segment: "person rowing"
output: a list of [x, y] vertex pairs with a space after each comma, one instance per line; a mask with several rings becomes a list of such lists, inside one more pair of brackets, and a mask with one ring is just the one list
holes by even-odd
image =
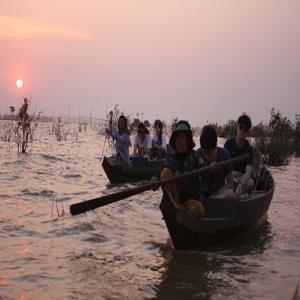
[[216, 163], [230, 159], [230, 155], [227, 149], [222, 148], [217, 146], [217, 133], [214, 127], [209, 125], [203, 127], [200, 138], [200, 143], [201, 147], [198, 151], [203, 159], [203, 165], [209, 165], [212, 167], [211, 172], [203, 176], [202, 177], [202, 183], [203, 193], [205, 197], [218, 198], [222, 198], [239, 199], [240, 195], [234, 193], [232, 188], [233, 184], [232, 165], [230, 163], [223, 168], [216, 167]]
[[123, 115], [120, 116], [118, 120], [118, 126], [119, 127], [115, 128], [112, 123], [112, 118], [113, 114], [111, 111], [110, 113], [109, 128], [106, 130], [109, 135], [115, 140], [116, 154], [116, 164], [121, 167], [123, 171], [125, 171], [132, 168], [132, 163], [130, 159], [129, 151], [130, 143], [130, 132], [128, 129], [128, 123], [127, 118]]
[[[203, 167], [201, 162], [202, 160], [198, 152], [194, 150], [195, 144], [193, 141], [191, 128], [188, 122], [181, 120], [176, 125], [171, 135], [170, 144], [175, 152], [169, 155], [165, 165], [156, 175], [152, 177], [151, 181], [156, 182], [160, 180], [166, 179], [172, 176], [182, 174]], [[170, 192], [170, 193], [176, 202], [185, 206], [189, 215], [200, 218], [204, 216], [204, 208], [200, 200], [203, 196], [201, 189], [201, 176], [194, 176], [181, 180], [178, 182], [172, 182], [164, 187]]]

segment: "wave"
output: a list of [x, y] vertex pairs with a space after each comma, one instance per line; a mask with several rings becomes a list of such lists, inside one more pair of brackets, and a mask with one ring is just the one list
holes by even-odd
[[4, 166], [17, 165], [23, 166], [27, 164], [27, 161], [25, 160], [15, 160], [17, 161], [4, 162], [3, 164]]
[[79, 178], [83, 176], [79, 174], [66, 174], [61, 176], [65, 177], [63, 178]]
[[39, 154], [41, 155], [39, 156], [45, 160], [53, 162], [60, 161], [65, 161], [65, 160], [58, 157], [54, 155], [44, 154]]
[[102, 243], [108, 241], [109, 239], [103, 235], [96, 233], [94, 234], [93, 234], [89, 237], [88, 238], [84, 238], [83, 241], [95, 243]]
[[6, 199], [4, 198], [11, 198], [11, 196], [6, 194], [0, 194], [0, 199], [2, 198]]
[[21, 190], [21, 195], [36, 196], [50, 197], [54, 195], [55, 193], [55, 192], [51, 190], [45, 189], [39, 191], [39, 190], [30, 189], [26, 188], [26, 189]]
[[95, 231], [96, 229], [94, 226], [89, 223], [79, 223], [81, 224], [76, 224], [73, 226], [66, 227], [61, 229], [49, 231], [49, 234], [53, 234], [58, 237], [60, 237], [72, 235], [76, 235], [81, 233], [85, 233], [91, 231]]

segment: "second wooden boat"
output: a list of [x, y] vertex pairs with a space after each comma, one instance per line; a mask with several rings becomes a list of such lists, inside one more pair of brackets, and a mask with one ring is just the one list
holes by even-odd
[[144, 180], [148, 180], [162, 167], [166, 160], [148, 160], [147, 158], [139, 157], [132, 157], [131, 159], [133, 163], [133, 168], [125, 172], [115, 163], [115, 157], [104, 157], [103, 161], [102, 166], [110, 182], [113, 183], [132, 182]]

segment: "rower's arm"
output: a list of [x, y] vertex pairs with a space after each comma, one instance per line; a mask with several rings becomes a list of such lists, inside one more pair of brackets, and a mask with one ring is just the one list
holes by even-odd
[[111, 130], [111, 135], [113, 138], [114, 139], [119, 142], [125, 144], [129, 145], [129, 138], [128, 134], [125, 134], [125, 133], [121, 135], [119, 134], [114, 130], [112, 132]]
[[247, 165], [246, 168], [245, 173], [242, 178], [241, 181], [244, 185], [247, 181], [248, 181], [252, 174], [252, 167], [251, 165]]

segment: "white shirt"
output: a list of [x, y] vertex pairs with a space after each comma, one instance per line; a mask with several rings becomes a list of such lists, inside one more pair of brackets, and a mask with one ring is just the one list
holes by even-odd
[[[134, 138], [134, 145], [138, 146], [139, 148], [143, 148], [144, 146], [144, 145], [141, 141], [140, 137], [137, 133]], [[152, 140], [150, 134], [146, 134], [146, 144], [148, 149], [151, 149], [152, 147]]]

